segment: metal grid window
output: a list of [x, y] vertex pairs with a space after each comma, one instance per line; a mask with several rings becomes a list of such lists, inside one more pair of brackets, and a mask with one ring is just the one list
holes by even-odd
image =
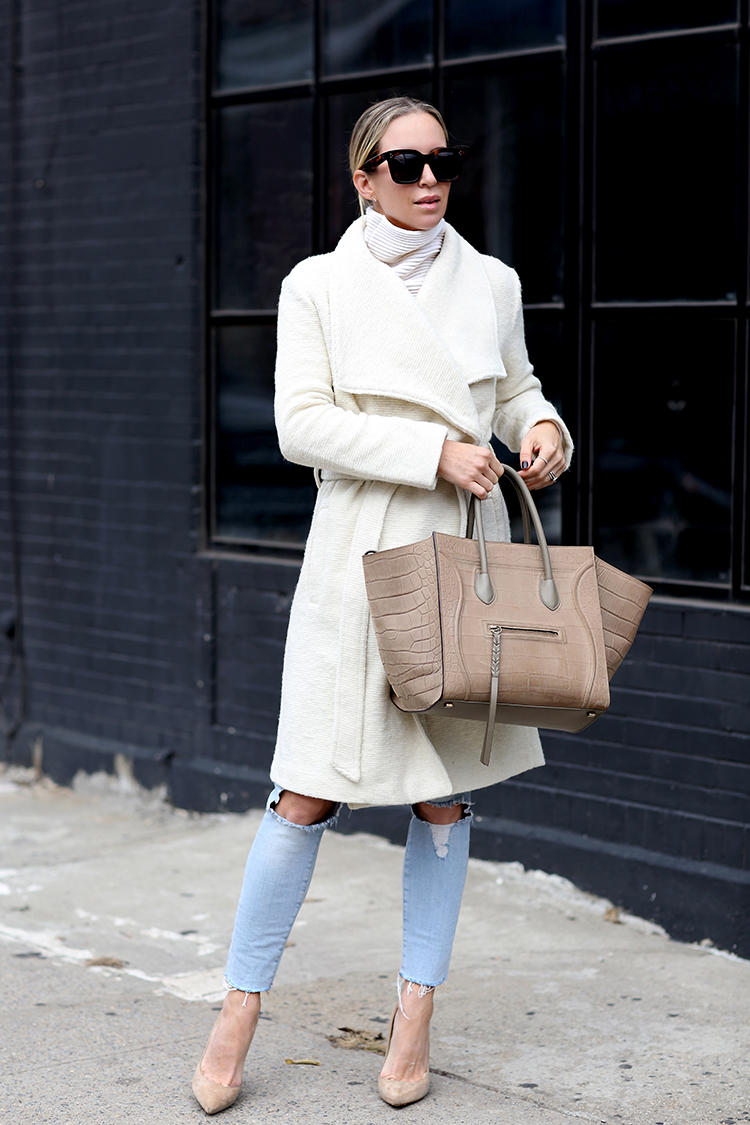
[[560, 407], [576, 438], [577, 458], [559, 487], [540, 494], [551, 539], [593, 543], [602, 556], [671, 593], [739, 599], [750, 593], [746, 517], [748, 278], [748, 0], [600, 0], [566, 4], [557, 0], [217, 0], [210, 12], [207, 170], [207, 546], [269, 557], [298, 557], [306, 536], [315, 493], [311, 471], [284, 462], [277, 448], [272, 411], [275, 310], [281, 278], [304, 256], [329, 251], [359, 211], [347, 170], [346, 139], [355, 120], [370, 101], [405, 92], [432, 100], [444, 112], [454, 140], [473, 144], [472, 157], [451, 192], [448, 219], [477, 247], [518, 268], [523, 284], [529, 350], [547, 394]]

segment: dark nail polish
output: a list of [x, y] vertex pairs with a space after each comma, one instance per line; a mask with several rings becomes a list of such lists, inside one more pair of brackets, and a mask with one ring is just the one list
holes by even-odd
[[521, 467], [521, 468], [525, 470], [529, 467], [529, 463], [527, 461], [523, 461]]

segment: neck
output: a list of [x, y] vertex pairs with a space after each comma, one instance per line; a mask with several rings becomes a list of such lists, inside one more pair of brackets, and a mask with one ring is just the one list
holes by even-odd
[[435, 227], [425, 231], [400, 227], [391, 223], [383, 213], [368, 209], [365, 222], [364, 239], [372, 255], [391, 267], [404, 282], [412, 294], [416, 295], [430, 267], [441, 249], [446, 225], [443, 219]]

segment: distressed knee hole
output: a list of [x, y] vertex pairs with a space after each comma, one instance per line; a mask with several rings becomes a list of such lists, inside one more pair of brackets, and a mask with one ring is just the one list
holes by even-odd
[[448, 854], [448, 848], [451, 830], [456, 822], [445, 824], [436, 824], [428, 821], [429, 826], [435, 851], [438, 858], [446, 858]]
[[[471, 810], [472, 802], [469, 794], [462, 794], [454, 799], [450, 798], [444, 800], [420, 802], [412, 806], [412, 812], [417, 819], [429, 826], [433, 843], [437, 857], [443, 859], [447, 857], [451, 831], [454, 827], [472, 816]], [[457, 819], [446, 821], [434, 820], [424, 813], [429, 809], [435, 809], [444, 814], [447, 810], [452, 811], [460, 806], [460, 815]]]
[[[267, 807], [272, 816], [282, 823], [301, 829], [318, 831], [335, 825], [341, 808], [340, 803], [305, 798], [291, 793], [291, 800], [282, 801], [289, 791], [277, 788], [269, 800]], [[282, 804], [283, 812], [278, 808]]]
[[322, 813], [320, 818], [315, 820], [311, 823], [295, 820], [290, 820], [277, 811], [278, 802], [268, 806], [267, 813], [278, 822], [286, 826], [306, 832], [321, 833], [327, 828], [336, 826], [341, 804], [333, 803]]
[[464, 805], [462, 807], [462, 815], [459, 820], [446, 823], [438, 823], [420, 818], [428, 825], [436, 855], [440, 859], [445, 859], [448, 855], [450, 836], [453, 829], [471, 816], [470, 809]]

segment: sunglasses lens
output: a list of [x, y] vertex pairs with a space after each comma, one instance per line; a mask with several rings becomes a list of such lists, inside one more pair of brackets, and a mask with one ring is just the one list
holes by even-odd
[[444, 150], [430, 156], [429, 162], [424, 155], [410, 152], [398, 152], [388, 159], [388, 163], [392, 179], [396, 184], [412, 184], [418, 181], [426, 163], [429, 163], [435, 177], [440, 182], [449, 182], [458, 178], [461, 172], [463, 164], [463, 155], [448, 150]]
[[436, 179], [440, 182], [448, 182], [456, 179], [460, 175], [463, 164], [463, 156], [454, 152], [445, 151], [437, 154], [433, 159], [431, 166]]
[[399, 152], [389, 159], [388, 163], [393, 181], [398, 184], [409, 184], [417, 182], [425, 162], [424, 158], [413, 153]]

